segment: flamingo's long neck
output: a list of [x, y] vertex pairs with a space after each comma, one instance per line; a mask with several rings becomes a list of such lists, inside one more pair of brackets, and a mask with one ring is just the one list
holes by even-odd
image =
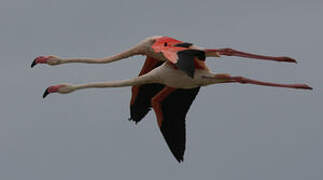
[[75, 90], [91, 88], [106, 88], [117, 87], [121, 87], [137, 85], [156, 82], [155, 81], [155, 79], [153, 75], [149, 74], [145, 75], [143, 75], [132, 79], [126, 80], [117, 81], [105, 82], [95, 82], [86, 84], [74, 85], [73, 84], [73, 89]]
[[108, 63], [112, 62], [126, 58], [127, 58], [134, 55], [139, 54], [136, 49], [137, 48], [132, 48], [128, 50], [123, 52], [116, 55], [111, 56], [102, 58], [68, 58], [60, 59], [60, 64], [71, 63], [90, 63], [90, 64], [94, 63], [99, 64], [104, 63]]

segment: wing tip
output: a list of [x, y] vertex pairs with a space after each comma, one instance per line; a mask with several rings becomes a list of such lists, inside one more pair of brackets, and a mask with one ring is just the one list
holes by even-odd
[[130, 117], [127, 119], [130, 121], [134, 121], [136, 124], [142, 120], [148, 113], [151, 109], [150, 107], [148, 108], [144, 108], [144, 107], [140, 105], [142, 104], [137, 104], [135, 105], [131, 105], [130, 108]]
[[175, 157], [178, 162], [179, 163], [183, 163], [184, 159], [182, 155], [181, 157]]
[[131, 117], [130, 118], [129, 116], [128, 121], [136, 123], [134, 124], [137, 125], [140, 120], [136, 120]]

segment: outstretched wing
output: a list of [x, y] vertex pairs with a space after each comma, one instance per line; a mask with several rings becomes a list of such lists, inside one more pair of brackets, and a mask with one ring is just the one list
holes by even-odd
[[[151, 107], [151, 98], [155, 96], [160, 90], [164, 88], [164, 85], [155, 83], [151, 83], [153, 84], [147, 84], [132, 86], [132, 95], [130, 105], [130, 116], [129, 120], [131, 120], [137, 123], [144, 118], [145, 115], [150, 111]], [[159, 66], [164, 62], [160, 61], [159, 61], [150, 57], [147, 57], [139, 75], [139, 76], [145, 74], [149, 72], [153, 69]]]
[[[172, 153], [179, 162], [183, 161], [183, 159], [185, 148], [185, 119], [186, 115], [200, 88], [195, 88], [193, 89], [177, 89], [173, 92], [161, 102], [161, 109], [163, 116], [162, 125], [161, 123], [160, 129]], [[165, 85], [154, 83], [151, 84], [147, 84], [135, 86], [132, 87], [132, 96], [130, 104], [130, 116], [129, 120], [133, 120], [137, 123], [150, 111], [151, 107], [151, 99], [166, 86]], [[139, 75], [145, 74], [149, 72], [153, 69], [161, 65], [163, 62], [147, 57], [142, 69]]]
[[192, 89], [177, 89], [167, 96], [161, 103], [162, 119], [163, 117], [160, 129], [172, 153], [179, 162], [183, 161], [183, 157], [184, 155], [186, 138], [185, 125], [185, 118], [188, 111], [191, 105], [199, 91], [200, 87]]

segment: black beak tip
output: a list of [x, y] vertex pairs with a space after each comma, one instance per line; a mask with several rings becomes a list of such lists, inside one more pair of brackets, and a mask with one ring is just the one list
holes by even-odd
[[37, 63], [36, 64], [36, 59], [32, 62], [31, 67], [32, 69]]
[[43, 98], [45, 98], [49, 93], [48, 88], [47, 88], [43, 94]]

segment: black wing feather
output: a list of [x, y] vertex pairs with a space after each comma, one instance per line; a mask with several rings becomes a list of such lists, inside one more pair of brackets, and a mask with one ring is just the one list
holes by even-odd
[[131, 105], [130, 106], [130, 116], [129, 120], [132, 120], [136, 122], [137, 123], [142, 120], [151, 109], [151, 99], [160, 91], [164, 88], [164, 85], [155, 83], [153, 84], [146, 84], [142, 85], [139, 87], [139, 91], [134, 103]]
[[[151, 109], [151, 98], [155, 96], [158, 92], [164, 88], [164, 85], [156, 83], [151, 83], [153, 84], [148, 84], [140, 85], [139, 87], [139, 91], [133, 104], [130, 105], [130, 116], [129, 120], [132, 120], [136, 122], [137, 123], [142, 120]], [[155, 68], [161, 65], [164, 62], [159, 62], [161, 63], [156, 64]]]
[[163, 119], [162, 124], [160, 128], [170, 150], [177, 160], [179, 162], [183, 161], [183, 159], [185, 148], [185, 140], [186, 142], [185, 133], [185, 118], [188, 111], [191, 105], [199, 91], [200, 87], [192, 89], [178, 89], [173, 92], [167, 97], [162, 101], [162, 105]]
[[195, 69], [194, 62], [194, 58], [196, 57], [200, 60], [204, 61], [206, 57], [205, 56], [205, 52], [200, 50], [190, 49], [191, 50], [186, 50], [180, 51], [176, 54], [178, 54], [178, 60], [176, 64], [175, 64], [178, 68], [186, 73], [187, 73], [187, 75], [193, 78], [194, 76]]

